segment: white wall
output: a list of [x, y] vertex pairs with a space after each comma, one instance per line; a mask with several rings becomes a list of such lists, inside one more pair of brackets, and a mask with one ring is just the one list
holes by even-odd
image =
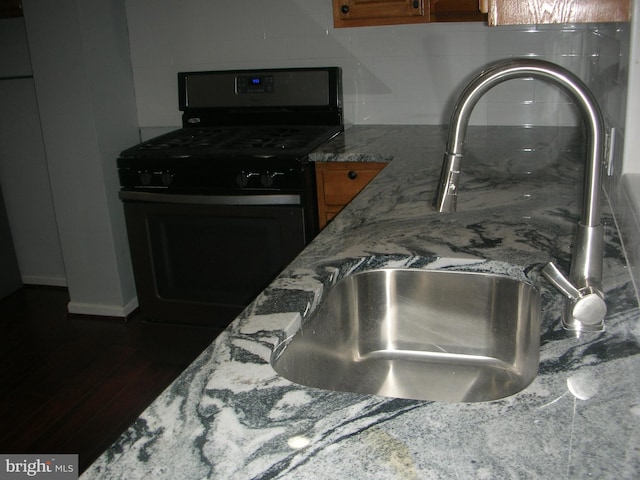
[[[640, 135], [636, 134], [640, 131], [640, 2], [636, 1], [633, 4], [633, 29], [630, 42], [628, 63], [629, 67], [629, 84], [627, 106], [627, 113], [626, 122], [629, 127], [629, 131], [636, 133], [625, 138], [625, 154], [623, 172], [631, 174], [640, 174]], [[640, 190], [640, 181], [637, 188]]]
[[630, 44], [628, 65], [629, 69], [629, 85], [627, 103], [626, 134], [622, 141], [624, 145], [624, 155], [622, 167], [617, 170], [614, 180], [618, 183], [611, 196], [611, 200], [616, 214], [616, 218], [622, 234], [628, 261], [637, 292], [640, 298], [640, 241], [640, 186], [640, 126], [640, 6], [638, 1], [634, 2], [633, 27]]
[[71, 313], [124, 316], [136, 307], [135, 288], [131, 268], [122, 207], [117, 195], [119, 187], [115, 162], [119, 151], [137, 142], [139, 138], [137, 128], [124, 5], [123, 1], [104, 0], [89, 2], [70, 0], [23, 0], [24, 14], [56, 219], [71, 301], [68, 308]]
[[5, 199], [7, 214], [23, 283], [62, 286], [66, 285], [66, 276], [60, 248], [42, 136], [24, 22], [22, 18], [0, 19], [0, 140], [0, 180]]

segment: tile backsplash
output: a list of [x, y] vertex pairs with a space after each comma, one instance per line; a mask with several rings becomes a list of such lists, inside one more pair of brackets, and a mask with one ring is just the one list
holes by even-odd
[[[606, 98], [605, 106], [619, 123], [620, 100], [625, 92], [624, 60], [629, 31], [620, 25], [529, 26], [489, 27], [482, 23], [450, 23], [333, 29], [331, 3], [327, 0], [293, 0], [225, 2], [166, 0], [162, 2], [129, 0], [127, 5], [132, 63], [135, 81], [140, 127], [178, 126], [176, 72], [194, 70], [335, 65], [343, 68], [345, 122], [352, 124], [447, 124], [453, 103], [465, 83], [489, 63], [506, 57], [529, 56], [542, 58], [565, 66], [596, 87]], [[475, 124], [575, 125], [577, 121], [574, 109], [565, 95], [540, 81], [514, 80], [498, 86], [478, 104], [470, 121]]]

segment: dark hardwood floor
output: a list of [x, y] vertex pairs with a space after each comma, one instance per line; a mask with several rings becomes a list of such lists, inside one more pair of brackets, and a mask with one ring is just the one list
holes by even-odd
[[78, 453], [80, 471], [85, 470], [193, 360], [218, 334], [219, 330], [212, 328], [170, 325], [147, 322], [135, 315], [127, 321], [67, 315], [68, 294], [66, 289], [28, 286], [0, 301], [0, 453]]

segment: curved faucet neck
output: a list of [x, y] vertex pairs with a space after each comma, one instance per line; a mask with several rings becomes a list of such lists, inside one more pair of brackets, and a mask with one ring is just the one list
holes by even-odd
[[589, 151], [584, 170], [584, 196], [581, 219], [577, 229], [573, 251], [569, 280], [552, 263], [542, 269], [542, 274], [567, 297], [562, 322], [564, 328], [580, 331], [601, 331], [604, 327], [603, 319], [607, 311], [601, 286], [603, 257], [603, 227], [600, 222], [601, 181], [604, 145], [604, 124], [600, 110], [590, 91], [578, 78], [563, 68], [541, 60], [524, 59], [503, 62], [495, 64], [475, 78], [462, 92], [455, 107], [451, 120], [449, 135], [436, 201], [439, 212], [455, 211], [458, 192], [458, 183], [463, 154], [463, 144], [470, 115], [478, 100], [494, 86], [509, 79], [531, 77], [545, 80], [567, 92], [580, 109], [586, 125]]
[[[459, 171], [459, 163], [463, 153], [463, 145], [470, 116], [479, 99], [489, 90], [498, 84], [511, 79], [520, 78], [534, 78], [544, 80], [559, 87], [567, 93], [579, 108], [586, 124], [589, 152], [585, 165], [584, 180], [584, 197], [581, 221], [586, 226], [596, 226], [600, 224], [600, 201], [601, 175], [604, 145], [604, 123], [601, 112], [595, 99], [584, 83], [569, 71], [557, 65], [537, 59], [521, 59], [502, 62], [493, 65], [475, 78], [462, 92], [455, 106], [451, 119], [446, 155], [456, 164], [455, 170]], [[444, 198], [448, 193], [457, 194], [457, 186], [454, 182], [443, 186], [441, 181], [437, 203], [440, 211], [455, 210], [455, 200], [447, 202]], [[457, 182], [457, 174], [453, 180]]]

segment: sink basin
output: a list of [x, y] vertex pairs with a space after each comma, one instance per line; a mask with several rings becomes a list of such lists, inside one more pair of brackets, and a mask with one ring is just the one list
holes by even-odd
[[277, 346], [272, 355], [272, 365], [277, 373], [295, 383], [328, 390], [380, 395], [389, 397], [452, 402], [475, 402], [499, 399], [519, 392], [531, 383], [538, 371], [540, 332], [540, 296], [538, 290], [527, 283], [498, 275], [462, 272], [397, 269], [386, 269], [362, 272], [347, 276], [330, 288], [322, 302], [295, 334]]

